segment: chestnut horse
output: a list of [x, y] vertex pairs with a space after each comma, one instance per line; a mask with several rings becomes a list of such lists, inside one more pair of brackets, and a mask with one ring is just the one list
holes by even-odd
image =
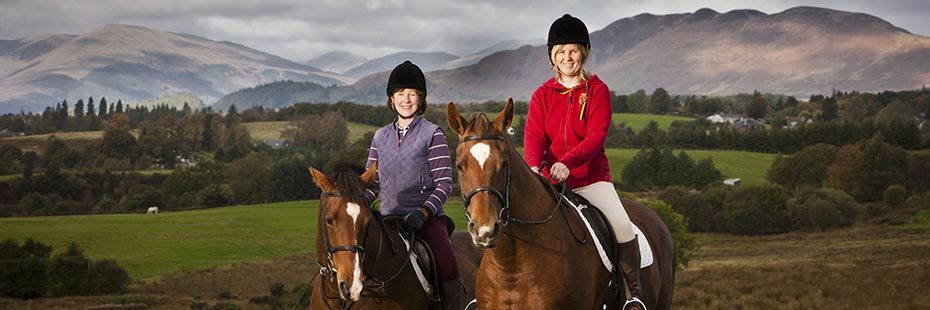
[[[382, 222], [381, 217], [367, 206], [361, 193], [376, 176], [376, 164], [359, 176], [354, 169], [345, 168], [337, 169], [331, 178], [313, 168], [309, 168], [314, 182], [323, 190], [320, 201], [316, 239], [316, 256], [321, 269], [313, 284], [309, 309], [427, 309], [438, 300], [438, 296], [432, 298], [426, 293], [410, 263], [409, 252], [393, 227]], [[467, 292], [465, 298], [472, 300], [474, 295], [475, 279], [474, 273], [480, 260], [481, 251], [472, 245], [469, 236], [463, 232], [457, 232], [451, 237]], [[434, 294], [439, 294], [439, 288], [433, 288]]]
[[[447, 116], [451, 129], [459, 135], [460, 143], [456, 150], [456, 163], [468, 218], [468, 231], [476, 245], [487, 248], [479, 267], [476, 296], [479, 309], [601, 309], [611, 274], [602, 263], [593, 242], [581, 242], [577, 240], [589, 240], [582, 221], [575, 211], [562, 200], [543, 177], [531, 171], [520, 155], [504, 136], [505, 130], [510, 126], [513, 115], [512, 98], [492, 123], [483, 112], [470, 120], [463, 118], [451, 101], [447, 107]], [[654, 253], [654, 263], [641, 270], [642, 300], [649, 310], [670, 308], [674, 283], [674, 244], [667, 227], [653, 211], [634, 201], [624, 200], [622, 202], [632, 221], [641, 228]], [[609, 308], [617, 310], [626, 298], [622, 290]]]

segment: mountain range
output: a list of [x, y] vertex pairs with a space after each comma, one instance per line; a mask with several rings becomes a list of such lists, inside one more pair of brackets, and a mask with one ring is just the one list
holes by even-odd
[[343, 84], [352, 80], [340, 75], [297, 63], [234, 43], [215, 41], [192, 35], [164, 32], [142, 27], [122, 25], [102, 25], [78, 36], [62, 35], [0, 41], [0, 112], [40, 111], [47, 106], [53, 106], [64, 99], [86, 98], [91, 96], [132, 101], [149, 99], [173, 92], [192, 92], [210, 102], [239, 89], [281, 80], [309, 81], [325, 85]]
[[[359, 57], [330, 68], [325, 62], [309, 62], [316, 66], [300, 64], [229, 42], [218, 42], [190, 35], [169, 33], [134, 26], [106, 25], [79, 36], [60, 35], [0, 41], [0, 112], [15, 112], [21, 108], [36, 110], [68, 98], [93, 96], [122, 97], [124, 101], [147, 99], [171, 92], [188, 91], [203, 97], [207, 103], [229, 94], [216, 109], [235, 104], [241, 109], [256, 103], [234, 98], [283, 98], [291, 102], [264, 101], [265, 106], [285, 106], [304, 99], [314, 102], [347, 100], [364, 103], [383, 103], [388, 71], [404, 60], [426, 55], [429, 59], [412, 59], [427, 71], [430, 102], [475, 102], [512, 98], [526, 100], [537, 86], [553, 75], [546, 59], [546, 47], [540, 40], [527, 45], [521, 40], [462, 57], [444, 53], [399, 53], [358, 63]], [[877, 17], [866, 14], [811, 7], [798, 7], [770, 15], [754, 10], [738, 10], [722, 13], [705, 8], [692, 13], [662, 15], [642, 14], [620, 19], [590, 34], [594, 55], [585, 68], [602, 78], [614, 92], [625, 93], [662, 87], [674, 94], [728, 94], [758, 91], [800, 96], [831, 93], [832, 89], [866, 91], [917, 89], [930, 82], [930, 38], [910, 33]], [[282, 80], [291, 80], [302, 89], [292, 96], [249, 95], [244, 93], [294, 88], [277, 83], [274, 88], [260, 85]], [[337, 55], [329, 61], [333, 64], [351, 57]]]

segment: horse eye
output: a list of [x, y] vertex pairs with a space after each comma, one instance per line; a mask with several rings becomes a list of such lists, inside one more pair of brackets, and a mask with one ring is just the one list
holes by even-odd
[[330, 226], [334, 225], [334, 220], [330, 218], [327, 218], [326, 220], [326, 224]]
[[460, 165], [462, 164], [457, 164], [456, 167], [458, 171], [462, 171], [463, 169], [464, 168]]

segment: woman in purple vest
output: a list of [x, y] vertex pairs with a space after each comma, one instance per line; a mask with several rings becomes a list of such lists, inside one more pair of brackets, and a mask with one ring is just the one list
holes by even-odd
[[377, 162], [378, 177], [366, 193], [366, 198], [372, 201], [380, 194], [381, 199], [380, 214], [403, 216], [402, 227], [409, 232], [413, 232], [428, 243], [435, 257], [443, 294], [443, 302], [446, 309], [462, 309], [464, 289], [447, 229], [446, 217], [443, 206], [451, 191], [452, 177], [450, 152], [442, 129], [421, 116], [427, 108], [426, 96], [427, 92], [425, 77], [420, 68], [409, 61], [405, 61], [391, 72], [387, 85], [387, 107], [397, 115], [393, 122], [377, 130], [373, 138], [366, 167]]

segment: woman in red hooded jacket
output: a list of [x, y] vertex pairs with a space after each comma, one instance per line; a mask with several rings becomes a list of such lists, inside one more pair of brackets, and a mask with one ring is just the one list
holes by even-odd
[[623, 308], [646, 310], [640, 299], [641, 294], [639, 280], [640, 253], [630, 220], [614, 188], [604, 145], [612, 115], [609, 89], [597, 76], [585, 71], [583, 65], [590, 55], [590, 42], [587, 28], [581, 20], [567, 14], [552, 23], [548, 36], [549, 62], [556, 75], [542, 84], [532, 95], [524, 135], [524, 159], [533, 170], [557, 181], [564, 181], [576, 193], [584, 197], [601, 210], [608, 218], [620, 247], [619, 261], [615, 263], [622, 271], [632, 296]]

